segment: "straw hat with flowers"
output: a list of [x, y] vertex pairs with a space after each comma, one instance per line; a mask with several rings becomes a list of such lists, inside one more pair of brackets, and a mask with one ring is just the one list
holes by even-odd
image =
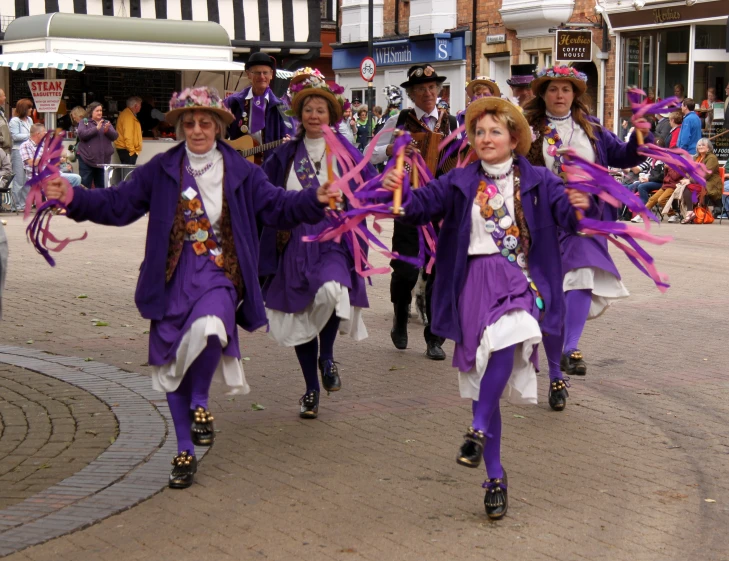
[[184, 111], [207, 110], [217, 114], [226, 126], [230, 124], [235, 118], [233, 114], [223, 105], [223, 101], [216, 89], [205, 86], [199, 87], [187, 88], [178, 93], [174, 93], [170, 101], [170, 110], [165, 115], [165, 120], [174, 126]]
[[345, 100], [343, 96], [344, 88], [334, 83], [328, 83], [323, 75], [319, 70], [307, 67], [297, 70], [291, 80], [289, 87], [289, 95], [291, 99], [291, 115], [300, 119], [304, 102], [308, 97], [315, 96], [319, 96], [328, 100], [335, 114], [331, 116], [331, 123], [338, 123], [341, 119]]
[[577, 96], [584, 94], [586, 90], [587, 76], [573, 67], [560, 65], [537, 70], [534, 74], [534, 79], [530, 85], [532, 91], [535, 95], [539, 95], [541, 85], [548, 81], [557, 80], [563, 80], [571, 82], [577, 91]]

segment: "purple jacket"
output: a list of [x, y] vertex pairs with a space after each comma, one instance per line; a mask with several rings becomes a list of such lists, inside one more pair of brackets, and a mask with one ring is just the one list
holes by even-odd
[[80, 141], [78, 147], [77, 153], [83, 160], [88, 165], [92, 167], [100, 167], [111, 162], [111, 159], [114, 152], [114, 147], [113, 142], [117, 139], [118, 133], [111, 124], [105, 133], [98, 129], [96, 124], [93, 120], [84, 118], [78, 125], [77, 133]]
[[[302, 140], [294, 139], [274, 149], [271, 155], [264, 163], [262, 167], [272, 184], [284, 188], [287, 177], [287, 173], [293, 160], [295, 154]], [[276, 273], [278, 265], [276, 246], [276, 229], [263, 227], [260, 241], [259, 274], [263, 276], [272, 275]], [[361, 162], [362, 154], [343, 136], [339, 133], [335, 133], [341, 143], [345, 147], [356, 162]], [[373, 165], [369, 164], [363, 171], [363, 175], [368, 179], [374, 177], [377, 173]], [[350, 186], [353, 191], [358, 186], [350, 180]], [[367, 245], [362, 249], [367, 254]]]
[[[143, 318], [154, 320], [162, 319], [165, 309], [165, 275], [170, 235], [180, 194], [180, 178], [185, 145], [181, 143], [137, 169], [130, 179], [112, 188], [88, 190], [76, 187], [67, 215], [77, 221], [90, 220], [99, 224], [121, 226], [130, 224], [149, 212], [149, 217], [144, 260], [141, 266], [135, 297], [135, 302]], [[235, 245], [245, 289], [245, 295], [236, 315], [238, 324], [250, 332], [267, 323], [257, 272], [258, 264], [258, 240], [256, 221], [282, 229], [290, 229], [302, 222], [317, 223], [324, 217], [323, 205], [318, 202], [315, 189], [298, 192], [286, 192], [270, 184], [261, 169], [242, 158], [223, 141], [217, 145], [223, 156], [225, 171], [224, 189], [231, 216]]]
[[[269, 91], [269, 97], [265, 112], [265, 121], [264, 138], [265, 142], [269, 142], [281, 139], [288, 135], [292, 135], [296, 132], [290, 119], [286, 117], [282, 114], [285, 108], [282, 101], [275, 96], [272, 91]], [[228, 128], [228, 138], [234, 140], [244, 135], [240, 129], [243, 109], [246, 96], [251, 88], [247, 87], [241, 91], [228, 97], [224, 101], [224, 105], [229, 108], [235, 117], [235, 119]], [[263, 152], [264, 161], [271, 152]]]
[[[471, 211], [480, 178], [480, 162], [475, 162], [462, 169], [456, 169], [428, 183], [426, 187], [412, 191], [412, 198], [405, 208], [405, 214], [400, 220], [415, 225], [421, 225], [443, 218], [437, 244], [436, 263], [438, 271], [434, 283], [432, 306], [433, 313], [432, 330], [435, 334], [458, 342], [462, 341], [462, 330], [459, 324], [458, 301], [466, 279], [471, 223]], [[545, 302], [545, 313], [542, 323], [542, 331], [559, 336], [564, 311], [558, 226], [574, 233], [577, 222], [575, 209], [569, 204], [562, 180], [546, 169], [532, 166], [523, 156], [516, 159], [520, 172], [522, 204], [525, 218], [530, 230], [532, 244], [529, 253], [529, 271]]]

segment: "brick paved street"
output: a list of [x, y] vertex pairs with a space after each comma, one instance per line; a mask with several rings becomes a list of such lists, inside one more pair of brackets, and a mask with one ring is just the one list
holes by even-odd
[[[422, 356], [420, 324], [412, 320], [409, 351], [396, 352], [388, 338], [391, 319], [387, 278], [375, 278], [365, 319], [371, 337], [359, 344], [341, 337], [336, 346], [344, 390], [322, 400], [318, 421], [302, 421], [297, 415], [303, 381], [292, 349], [279, 348], [263, 333], [243, 334], [240, 341], [252, 394], [232, 398], [216, 382], [211, 405], [219, 432], [215, 447], [203, 458], [195, 487], [185, 491], [166, 490], [134, 507], [87, 528], [7, 556], [12, 561], [186, 559], [463, 560], [729, 560], [729, 384], [726, 357], [729, 261], [729, 224], [705, 226], [662, 225], [659, 232], [676, 236], [674, 243], [651, 250], [674, 285], [665, 296], [621, 257], [617, 260], [633, 296], [588, 325], [581, 346], [590, 367], [585, 380], [573, 380], [568, 408], [564, 413], [553, 413], [546, 403], [545, 375], [540, 376], [540, 393], [545, 399], [536, 407], [504, 406], [503, 456], [510, 483], [510, 514], [497, 524], [486, 520], [482, 504], [483, 471], [463, 469], [454, 462], [462, 433], [470, 421], [470, 404], [458, 397], [456, 376], [449, 363], [432, 363]], [[137, 314], [132, 298], [144, 243], [146, 219], [123, 230], [87, 225], [90, 237], [59, 254], [54, 271], [26, 243], [20, 217], [5, 216], [11, 253], [0, 344], [92, 360], [146, 375], [147, 324]], [[45, 394], [49, 403], [60, 403], [69, 386], [23, 371], [27, 391]], [[1, 407], [9, 385], [20, 383], [18, 370], [0, 365]], [[0, 469], [0, 508], [24, 497], [7, 485]], [[76, 396], [106, 420], [111, 421], [110, 412], [94, 398], [78, 390]], [[77, 235], [85, 228], [60, 218], [53, 219], [58, 234]], [[42, 483], [50, 485], [69, 475], [52, 465]], [[73, 457], [92, 461], [91, 448]], [[168, 473], [162, 467], [158, 479], [163, 486]], [[262, 404], [266, 410], [253, 411], [252, 403]], [[109, 323], [94, 327], [93, 319]]]

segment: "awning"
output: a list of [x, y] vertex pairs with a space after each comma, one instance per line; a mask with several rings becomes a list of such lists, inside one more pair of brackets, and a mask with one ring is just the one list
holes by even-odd
[[50, 68], [54, 68], [60, 70], [71, 70], [82, 71], [85, 67], [84, 62], [80, 61], [76, 58], [56, 53], [37, 52], [33, 53], [19, 53], [0, 55], [0, 67], [7, 67], [13, 70], [30, 70]]

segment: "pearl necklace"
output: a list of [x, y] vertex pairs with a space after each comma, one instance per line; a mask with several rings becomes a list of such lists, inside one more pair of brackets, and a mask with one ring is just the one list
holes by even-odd
[[190, 165], [186, 165], [186, 169], [189, 174], [194, 177], [200, 177], [212, 168], [214, 162], [208, 162], [206, 165], [199, 169], [192, 168]]
[[488, 173], [484, 170], [484, 173], [486, 177], [494, 181], [504, 180], [505, 179], [509, 177], [512, 173], [514, 168], [514, 164], [512, 163], [510, 167], [505, 173], [497, 175], [492, 175]]

